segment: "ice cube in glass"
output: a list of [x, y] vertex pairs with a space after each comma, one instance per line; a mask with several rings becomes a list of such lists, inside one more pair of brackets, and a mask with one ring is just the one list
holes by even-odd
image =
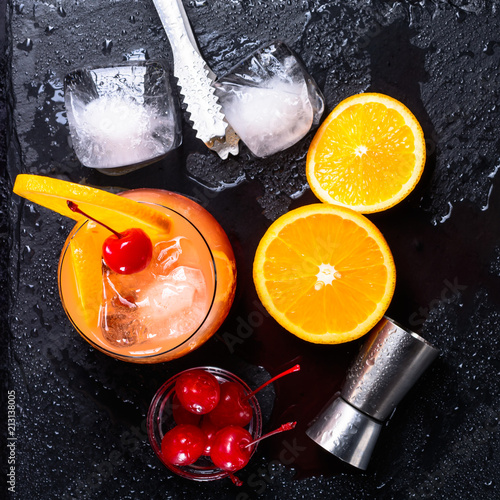
[[73, 147], [78, 158], [83, 165], [100, 170], [110, 175], [119, 175], [141, 167], [160, 159], [181, 143], [181, 137], [178, 108], [178, 104], [173, 95], [168, 72], [159, 61], [133, 61], [109, 67], [83, 68], [74, 70], [65, 77], [65, 104]]
[[261, 48], [233, 68], [217, 81], [217, 94], [227, 120], [252, 153], [258, 157], [266, 157], [291, 147], [305, 136], [313, 126], [318, 124], [324, 110], [324, 99], [317, 85], [292, 50], [284, 42], [274, 42]]
[[120, 274], [113, 271], [103, 263], [103, 299], [100, 312], [100, 325], [104, 337], [109, 344], [115, 347], [138, 346], [147, 341], [170, 342], [198, 329], [203, 322], [210, 307], [209, 279], [200, 268], [199, 259], [204, 255], [203, 248], [198, 248], [195, 242], [184, 236], [176, 237], [155, 242], [151, 263], [145, 270], [131, 274]]

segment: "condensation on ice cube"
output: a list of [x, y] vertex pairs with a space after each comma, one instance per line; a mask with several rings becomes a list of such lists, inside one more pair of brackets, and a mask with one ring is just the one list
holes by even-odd
[[108, 68], [84, 69], [76, 70], [65, 77], [65, 103], [72, 140], [73, 147], [78, 158], [85, 166], [106, 169], [150, 162], [163, 156], [180, 143], [180, 131], [177, 114], [166, 72], [161, 65], [152, 62], [133, 61], [135, 62]]
[[143, 271], [130, 275], [117, 274], [105, 266], [103, 273], [103, 303], [101, 307], [100, 326], [104, 337], [112, 346], [127, 347], [140, 344], [151, 339], [169, 341], [188, 336], [196, 331], [203, 321], [209, 308], [209, 300], [206, 280], [201, 269], [180, 264], [180, 258], [182, 254], [181, 239], [177, 238], [155, 249], [153, 264]]
[[265, 157], [288, 148], [304, 137], [314, 124], [318, 124], [324, 109], [324, 100], [320, 90], [291, 50], [283, 43], [274, 43], [259, 50], [239, 64], [218, 81], [217, 93], [227, 120], [255, 156]]

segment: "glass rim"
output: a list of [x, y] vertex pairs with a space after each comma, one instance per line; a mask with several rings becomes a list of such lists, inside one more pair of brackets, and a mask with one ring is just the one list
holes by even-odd
[[[155, 431], [158, 427], [158, 420], [165, 407], [166, 403], [173, 397], [176, 380], [183, 374], [189, 372], [196, 370], [204, 370], [215, 376], [218, 380], [222, 379], [228, 382], [235, 382], [239, 383], [247, 394], [251, 394], [252, 390], [245, 381], [233, 373], [223, 368], [208, 366], [198, 366], [181, 371], [171, 377], [159, 387], [151, 401], [148, 411], [146, 420], [148, 439], [155, 454], [162, 464], [172, 472], [181, 477], [201, 482], [222, 479], [230, 476], [230, 472], [213, 466], [212, 472], [205, 469], [204, 475], [200, 467], [198, 476], [196, 469], [192, 471], [188, 470], [191, 466], [177, 466], [164, 462], [161, 456], [161, 444], [156, 441]], [[248, 400], [252, 407], [252, 416], [250, 432], [255, 440], [262, 436], [262, 412], [256, 395], [252, 395]], [[250, 457], [254, 456], [259, 443], [255, 443]]]
[[218, 283], [217, 276], [217, 270], [213, 253], [205, 237], [195, 224], [186, 217], [174, 209], [158, 203], [156, 202], [138, 202], [163, 207], [181, 217], [193, 227], [199, 235], [204, 243], [209, 253], [213, 271], [213, 293], [206, 313], [203, 319], [195, 330], [186, 338], [181, 342], [169, 349], [160, 351], [153, 354], [142, 355], [120, 354], [115, 351], [97, 343], [90, 338], [82, 330], [77, 324], [69, 312], [63, 296], [62, 275], [63, 263], [68, 253], [71, 241], [76, 235], [90, 220], [86, 219], [82, 222], [77, 222], [71, 231], [60, 254], [58, 269], [58, 286], [60, 299], [64, 310], [68, 318], [73, 326], [82, 337], [95, 348], [107, 355], [125, 361], [138, 360], [153, 360], [179, 348], [191, 340], [205, 324], [214, 306]]

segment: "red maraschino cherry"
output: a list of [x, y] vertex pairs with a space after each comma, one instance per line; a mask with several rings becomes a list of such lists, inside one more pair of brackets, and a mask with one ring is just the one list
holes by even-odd
[[209, 419], [216, 427], [221, 428], [230, 425], [235, 425], [243, 427], [247, 425], [251, 420], [253, 412], [251, 406], [246, 398], [247, 394], [239, 383], [231, 382], [226, 382], [220, 385], [220, 399], [219, 403], [209, 415]]
[[232, 472], [239, 470], [245, 466], [248, 462], [252, 453], [252, 448], [245, 446], [252, 442], [252, 436], [249, 431], [240, 426], [234, 425], [229, 425], [219, 430], [215, 436], [212, 444], [210, 456], [214, 464], [221, 469]]
[[141, 228], [132, 228], [126, 230], [121, 233], [111, 235], [105, 241], [103, 245], [103, 257], [108, 267], [117, 273], [122, 274], [131, 274], [139, 272], [145, 269], [150, 263], [152, 256], [153, 248], [151, 240]]
[[201, 429], [205, 434], [206, 438], [204, 451], [202, 455], [210, 456], [212, 444], [216, 434], [220, 429], [211, 422], [208, 418], [204, 417], [201, 423]]
[[172, 412], [174, 420], [176, 424], [189, 424], [197, 426], [200, 424], [201, 416], [193, 413], [184, 408], [180, 402], [176, 394], [174, 394], [172, 401]]
[[248, 394], [244, 390], [240, 384], [233, 382], [229, 382], [223, 383], [220, 387], [220, 399], [219, 403], [212, 411], [209, 415], [211, 422], [220, 428], [231, 425], [235, 425], [243, 427], [247, 425], [251, 420], [252, 416], [252, 408], [248, 400], [265, 387], [280, 378], [289, 374], [300, 370], [300, 365], [298, 364], [291, 368], [275, 376], [260, 386], [260, 387]]
[[244, 467], [248, 462], [252, 453], [254, 444], [272, 435], [292, 429], [296, 426], [296, 422], [288, 422], [277, 429], [265, 435], [258, 439], [253, 440], [249, 431], [240, 426], [230, 425], [218, 431], [214, 438], [211, 449], [211, 458], [215, 466], [226, 471], [234, 472]]
[[102, 249], [103, 257], [106, 264], [111, 270], [119, 274], [131, 274], [139, 272], [145, 269], [150, 263], [152, 256], [153, 248], [151, 240], [143, 230], [139, 228], [132, 228], [119, 233], [108, 226], [85, 213], [79, 209], [77, 204], [68, 200], [67, 205], [73, 211], [82, 215], [106, 228], [113, 234], [105, 240]]
[[168, 463], [174, 465], [190, 465], [197, 461], [204, 451], [205, 443], [205, 435], [199, 427], [189, 424], [181, 424], [174, 427], [164, 435], [161, 444], [161, 452], [163, 460]]
[[176, 381], [175, 388], [176, 394], [179, 400], [185, 409], [193, 413], [200, 415], [205, 414], [213, 410], [219, 402], [220, 396], [220, 386], [218, 381], [211, 373], [198, 369], [196, 370], [191, 370], [181, 374]]

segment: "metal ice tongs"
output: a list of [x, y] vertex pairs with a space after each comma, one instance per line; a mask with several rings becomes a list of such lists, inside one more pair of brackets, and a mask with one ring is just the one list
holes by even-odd
[[209, 148], [215, 150], [221, 158], [226, 159], [230, 153], [237, 154], [239, 138], [226, 120], [214, 91], [213, 83], [216, 77], [201, 56], [181, 0], [153, 0], [157, 11], [168, 37], [172, 49], [174, 60], [174, 74], [177, 78], [185, 103], [198, 138], [202, 140]]

